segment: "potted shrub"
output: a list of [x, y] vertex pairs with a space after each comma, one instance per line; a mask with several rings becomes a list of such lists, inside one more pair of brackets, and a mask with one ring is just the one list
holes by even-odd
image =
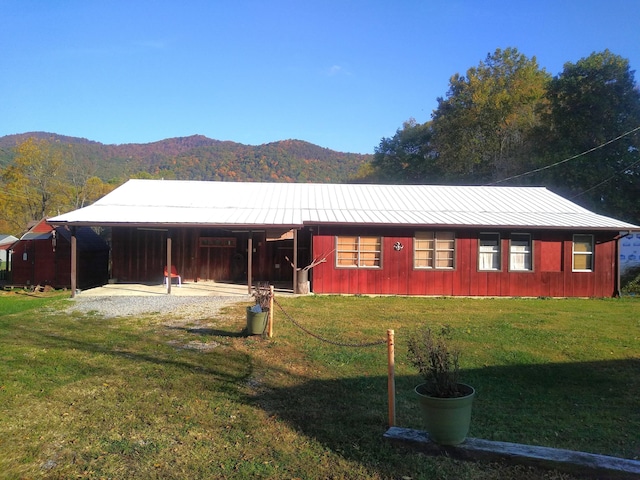
[[252, 295], [255, 301], [255, 305], [247, 307], [247, 333], [250, 335], [260, 335], [265, 332], [267, 325], [271, 295], [269, 284], [260, 284], [254, 288]]
[[422, 329], [408, 340], [408, 358], [411, 364], [416, 367], [425, 382], [416, 386], [415, 391], [419, 399], [425, 428], [434, 442], [444, 445], [454, 445], [462, 443], [468, 434], [471, 416], [471, 409], [475, 392], [474, 388], [459, 381], [459, 351], [449, 346], [447, 342], [450, 336], [450, 327], [444, 327], [439, 335], [435, 335], [430, 328]]

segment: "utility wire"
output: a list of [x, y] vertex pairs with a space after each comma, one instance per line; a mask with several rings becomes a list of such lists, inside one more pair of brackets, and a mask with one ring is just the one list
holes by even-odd
[[613, 175], [591, 187], [569, 198], [571, 200], [576, 198], [595, 189], [604, 184], [610, 181], [625, 171], [639, 164], [640, 164], [640, 159], [630, 165], [625, 167], [617, 172]]
[[640, 130], [640, 126], [622, 134], [617, 137], [597, 146], [578, 154], [560, 161], [553, 164], [542, 167], [520, 174], [513, 176], [487, 184], [485, 185], [493, 185], [539, 172], [544, 170], [549, 169], [588, 154], [594, 151], [604, 147], [627, 136]]

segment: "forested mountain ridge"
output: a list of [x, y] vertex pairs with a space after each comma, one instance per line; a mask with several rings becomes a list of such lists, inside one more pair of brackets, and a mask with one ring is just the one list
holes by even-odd
[[298, 140], [288, 140], [253, 146], [227, 141], [219, 141], [200, 135], [172, 138], [150, 143], [110, 145], [81, 138], [65, 136], [46, 132], [31, 132], [0, 137], [0, 169], [12, 163], [15, 156], [15, 147], [30, 138], [47, 141], [60, 146], [71, 164], [81, 165], [84, 170], [91, 169], [93, 174], [105, 182], [118, 184], [132, 177], [169, 178], [188, 180], [257, 181], [308, 182], [344, 182], [355, 176], [361, 166], [371, 160], [372, 155], [368, 155], [338, 152]]

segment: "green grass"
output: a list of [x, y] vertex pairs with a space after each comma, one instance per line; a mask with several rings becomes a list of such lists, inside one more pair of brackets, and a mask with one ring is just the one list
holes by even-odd
[[[574, 478], [560, 473], [492, 463], [467, 463], [443, 457], [428, 457], [391, 444], [381, 438], [387, 427], [386, 347], [348, 348], [321, 342], [298, 329], [277, 308], [273, 340], [243, 337], [245, 306], [231, 307], [218, 316], [186, 327], [158, 314], [135, 318], [104, 319], [98, 315], [69, 315], [62, 312], [67, 303], [60, 295], [32, 296], [0, 293], [0, 478], [370, 478], [561, 479]], [[388, 328], [396, 331], [397, 425], [412, 428], [422, 427], [411, 391], [419, 380], [405, 359], [407, 335], [422, 325], [451, 325], [455, 342], [462, 347], [463, 380], [477, 388], [470, 436], [571, 449], [638, 459], [640, 455], [638, 393], [640, 389], [640, 301], [632, 299], [580, 300], [312, 297], [278, 298], [289, 315], [313, 332], [341, 344], [384, 340]], [[189, 349], [190, 342], [207, 345], [208, 349]]]

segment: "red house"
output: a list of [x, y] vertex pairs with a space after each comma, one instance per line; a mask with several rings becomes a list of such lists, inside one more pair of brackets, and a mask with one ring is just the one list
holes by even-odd
[[[39, 285], [43, 286], [47, 285], [57, 288], [71, 288], [71, 231], [65, 227], [55, 227], [49, 224], [44, 219], [31, 228], [16, 242], [12, 246], [11, 284], [20, 286]], [[90, 228], [83, 227], [76, 230], [78, 267], [77, 271], [77, 287], [82, 289], [102, 285], [108, 281], [108, 274], [109, 246]]]
[[[638, 226], [593, 213], [541, 187], [487, 187], [475, 186], [298, 184], [131, 180], [92, 205], [48, 220], [52, 224], [73, 227], [98, 225], [112, 228], [112, 278], [128, 282], [161, 282], [165, 264], [175, 265], [185, 281], [246, 281], [249, 288], [254, 280], [304, 285], [307, 279], [300, 269], [315, 260], [322, 260], [309, 273], [310, 291], [315, 293], [491, 296], [608, 297], [618, 293], [618, 239]], [[290, 260], [298, 267], [294, 272]]]

